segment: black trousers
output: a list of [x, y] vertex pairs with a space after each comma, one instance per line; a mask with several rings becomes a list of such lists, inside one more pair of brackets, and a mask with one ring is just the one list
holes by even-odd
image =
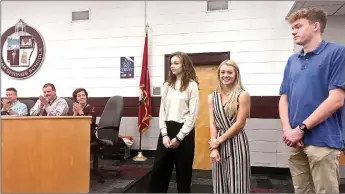
[[[157, 150], [153, 168], [151, 172], [151, 180], [149, 184], [148, 193], [167, 193], [172, 172], [175, 164], [176, 170], [177, 189], [179, 193], [191, 193], [191, 187], [192, 169], [194, 157], [195, 143], [195, 129], [193, 128], [191, 132], [180, 143], [179, 147], [175, 149], [173, 148], [166, 148], [163, 144], [162, 137], [160, 133], [157, 145]], [[184, 124], [171, 121], [166, 121], [168, 135], [171, 141], [176, 136]]]

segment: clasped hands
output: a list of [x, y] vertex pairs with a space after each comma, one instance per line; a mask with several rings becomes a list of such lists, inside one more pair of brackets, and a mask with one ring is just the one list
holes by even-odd
[[8, 111], [10, 110], [11, 104], [10, 104], [8, 99], [2, 99], [2, 106], [3, 110]]
[[217, 148], [219, 147], [220, 143], [221, 142], [217, 139], [210, 139], [208, 143], [209, 143], [209, 148], [211, 152], [210, 155], [210, 159], [211, 157], [212, 162], [216, 162], [220, 161], [220, 157], [219, 152]]
[[41, 107], [46, 106], [50, 103], [49, 102], [44, 96], [40, 95], [39, 98], [41, 104], [40, 105]]
[[220, 146], [220, 141], [217, 139], [210, 139], [208, 143], [209, 143], [209, 150], [211, 151], [217, 148], [218, 148], [219, 144]]
[[177, 147], [181, 144], [180, 143], [176, 138], [173, 138], [171, 141], [170, 139], [167, 135], [163, 137], [163, 145], [167, 148], [179, 148]]
[[296, 129], [288, 128], [283, 129], [283, 140], [286, 145], [290, 147], [292, 147], [299, 148], [304, 147], [304, 143], [303, 143], [302, 139], [304, 135], [304, 131], [303, 131], [298, 127], [294, 128]]
[[77, 113], [82, 114], [83, 114], [83, 110], [82, 112], [83, 109], [79, 103], [75, 102], [74, 101], [73, 107], [73, 111], [74, 115], [79, 114]]

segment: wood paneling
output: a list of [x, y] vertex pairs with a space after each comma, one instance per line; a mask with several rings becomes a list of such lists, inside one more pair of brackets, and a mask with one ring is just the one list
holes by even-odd
[[[279, 118], [278, 108], [279, 96], [251, 96], [251, 113], [250, 118]], [[138, 117], [138, 97], [124, 97], [124, 117]], [[88, 102], [95, 106], [97, 116], [101, 116], [102, 112], [109, 97], [91, 97]], [[161, 98], [154, 96], [152, 99], [152, 113], [153, 117], [158, 117], [159, 113], [160, 102]], [[19, 100], [24, 99], [30, 99], [36, 101], [38, 98], [19, 98]], [[203, 104], [199, 106], [204, 106]]]
[[339, 161], [340, 165], [345, 165], [345, 157], [344, 152], [341, 152], [340, 158]]
[[[218, 65], [223, 61], [229, 59], [230, 59], [230, 52], [209, 52], [207, 53], [187, 53], [188, 55], [191, 59], [193, 63], [193, 65]], [[170, 59], [170, 54], [166, 54], [165, 57], [165, 77], [164, 77], [166, 81], [167, 77], [167, 76], [170, 69], [170, 64], [169, 57]]]
[[[251, 96], [251, 118], [279, 118], [278, 110], [278, 106], [279, 96]], [[192, 61], [195, 66], [212, 65], [219, 65], [223, 61], [230, 58], [230, 52], [211, 52], [209, 53], [188, 53]], [[138, 105], [139, 97], [124, 97], [124, 117], [138, 117]], [[95, 106], [97, 116], [101, 116], [102, 112], [107, 101], [110, 97], [89, 97], [89, 103]], [[152, 98], [152, 117], [158, 117], [159, 113], [160, 97], [154, 96]], [[166, 80], [170, 67], [169, 54], [166, 54], [164, 64], [165, 62], [165, 67], [164, 74]], [[38, 98], [22, 98], [25, 99], [31, 99], [36, 101]], [[201, 106], [205, 106], [202, 103]]]
[[268, 118], [274, 119], [278, 119], [279, 117], [279, 112], [278, 107], [280, 96], [251, 96], [251, 107], [250, 118], [261, 118], [270, 119]]
[[[279, 100], [279, 96], [252, 96], [251, 99], [251, 112], [250, 117], [253, 118], [279, 118], [278, 105]], [[187, 53], [190, 58], [195, 66], [212, 65], [218, 65], [225, 60], [230, 59], [230, 52], [211, 52], [209, 53]], [[166, 54], [168, 55], [165, 55], [165, 81], [167, 78], [167, 76], [170, 69], [170, 60], [169, 62], [170, 55]]]
[[91, 116], [71, 117], [37, 117], [33, 116], [29, 117], [14, 117], [4, 116], [1, 118], [2, 136], [2, 161], [1, 165], [2, 193], [49, 193], [53, 192], [58, 193], [62, 192], [77, 193], [89, 193], [90, 169], [90, 124]]
[[[137, 97], [124, 97], [124, 117], [137, 117], [138, 115], [138, 106], [139, 98]], [[95, 106], [96, 114], [97, 116], [101, 116], [102, 113], [106, 104], [110, 97], [89, 97], [88, 102], [94, 106]], [[158, 117], [159, 113], [160, 99], [160, 97], [152, 97], [152, 111], [153, 117]], [[35, 101], [39, 98], [19, 98], [19, 100], [23, 99], [27, 100], [27, 99]], [[69, 98], [73, 99], [70, 97], [63, 97], [65, 98]]]
[[207, 65], [199, 66], [195, 67], [196, 73], [199, 78], [199, 96], [200, 106], [195, 128], [196, 130], [195, 151], [193, 167], [195, 169], [212, 170], [212, 164], [210, 158], [210, 152], [208, 146], [209, 146], [208, 142], [210, 138], [210, 126], [209, 122], [208, 99], [208, 95], [213, 92], [217, 82], [217, 76], [216, 78], [218, 66], [217, 64], [214, 65]]

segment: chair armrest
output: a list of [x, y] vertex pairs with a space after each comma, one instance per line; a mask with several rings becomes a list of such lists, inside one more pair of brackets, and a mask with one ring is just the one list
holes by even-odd
[[96, 142], [91, 142], [90, 145], [90, 147], [94, 147], [100, 145]]
[[114, 144], [111, 140], [101, 139], [99, 139], [102, 144], [108, 146], [113, 146]]
[[[96, 128], [95, 133], [96, 131], [96, 141], [102, 145], [109, 146], [114, 146], [118, 140], [118, 138], [116, 139], [110, 137], [109, 139], [109, 134], [106, 133], [108, 132], [104, 132], [108, 135], [103, 136], [101, 133], [102, 133], [102, 130], [106, 130], [117, 131], [120, 129], [117, 127], [103, 127], [101, 128]], [[110, 136], [112, 136], [111, 134], [110, 132]]]
[[133, 141], [133, 136], [119, 135], [119, 138], [126, 138], [132, 141]]
[[94, 123], [92, 123], [92, 128], [97, 129], [98, 128], [98, 124]]
[[119, 130], [119, 127], [105, 127], [99, 128], [98, 124], [96, 127], [96, 130], [100, 131], [104, 129], [108, 129]]

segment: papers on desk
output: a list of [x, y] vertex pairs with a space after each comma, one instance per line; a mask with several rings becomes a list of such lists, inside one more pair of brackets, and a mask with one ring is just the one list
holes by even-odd
[[126, 146], [130, 148], [133, 144], [133, 141], [129, 140], [131, 139], [126, 138], [122, 138], [126, 145]]

